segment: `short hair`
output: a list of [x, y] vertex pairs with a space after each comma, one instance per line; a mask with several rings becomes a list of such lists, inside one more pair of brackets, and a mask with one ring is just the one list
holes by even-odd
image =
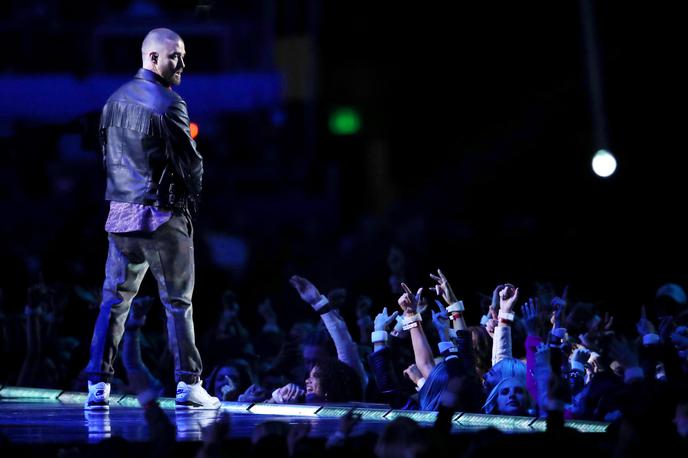
[[169, 29], [165, 28], [157, 28], [148, 32], [144, 39], [142, 43], [141, 50], [142, 54], [146, 54], [152, 50], [156, 50], [158, 44], [162, 43], [166, 41], [174, 41], [181, 40], [181, 37], [175, 32]]

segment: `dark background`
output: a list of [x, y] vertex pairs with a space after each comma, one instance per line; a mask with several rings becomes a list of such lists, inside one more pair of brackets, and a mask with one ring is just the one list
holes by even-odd
[[[549, 281], [559, 290], [569, 284], [572, 299], [595, 302], [631, 323], [661, 284], [670, 281], [685, 285], [684, 175], [683, 98], [685, 35], [678, 6], [649, 2], [593, 1], [593, 15], [581, 18], [581, 2], [470, 2], [424, 3], [336, 1], [102, 1], [14, 0], [0, 5], [1, 75], [27, 79], [34, 75], [131, 75], [138, 69], [141, 34], [112, 32], [102, 40], [102, 30], [148, 30], [157, 26], [198, 32], [182, 34], [188, 53], [186, 74], [281, 74], [285, 93], [278, 106], [228, 110], [201, 124], [198, 145], [206, 164], [203, 207], [196, 223], [197, 271], [195, 314], [199, 334], [212, 325], [218, 313], [221, 293], [228, 287], [237, 293], [242, 319], [251, 327], [259, 324], [254, 304], [269, 296], [285, 324], [308, 313], [286, 281], [295, 272], [311, 279], [324, 291], [340, 286], [348, 288], [352, 302], [359, 293], [373, 296], [377, 307], [396, 303], [388, 285], [387, 256], [391, 247], [399, 247], [406, 256], [406, 278], [412, 287], [431, 285], [426, 274], [440, 266], [470, 309], [499, 282], [521, 284], [524, 297], [534, 293], [534, 283]], [[69, 294], [68, 321], [88, 340], [95, 314], [74, 287], [99, 287], [106, 253], [104, 175], [93, 135], [98, 113], [92, 111], [58, 124], [2, 113], [0, 188], [3, 309], [21, 312], [27, 287], [42, 276]], [[596, 36], [602, 115], [595, 129], [582, 25], [591, 19]], [[359, 134], [337, 137], [328, 130], [328, 116], [338, 106], [355, 107], [363, 122]], [[618, 158], [618, 172], [606, 179], [595, 177], [590, 166], [593, 153], [604, 145]], [[228, 48], [204, 30], [230, 29]], [[64, 135], [79, 138], [72, 157]], [[155, 294], [155, 284], [147, 277], [142, 293]]]

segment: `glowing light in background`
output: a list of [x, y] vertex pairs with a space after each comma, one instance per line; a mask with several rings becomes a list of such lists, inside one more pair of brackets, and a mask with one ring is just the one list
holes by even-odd
[[329, 129], [332, 134], [337, 135], [351, 135], [355, 134], [360, 130], [361, 122], [359, 114], [355, 109], [348, 107], [339, 107], [330, 114], [329, 121]]
[[197, 136], [199, 132], [199, 128], [198, 124], [194, 122], [190, 122], [190, 131], [192, 139], [196, 139]]
[[602, 178], [606, 178], [612, 175], [615, 171], [617, 167], [617, 162], [615, 158], [609, 151], [600, 148], [594, 156], [592, 160], [592, 167], [595, 174]]

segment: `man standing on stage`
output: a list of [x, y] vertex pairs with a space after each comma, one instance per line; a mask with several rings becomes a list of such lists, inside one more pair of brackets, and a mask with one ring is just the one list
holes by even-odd
[[[174, 357], [177, 386], [176, 406], [181, 409], [218, 409], [221, 401], [205, 392], [200, 380], [202, 362], [195, 343], [192, 313], [192, 295], [194, 284], [193, 228], [189, 212], [198, 204], [203, 170], [202, 159], [190, 134], [189, 120], [185, 102], [170, 86], [180, 84], [184, 68], [185, 48], [181, 37], [170, 29], [154, 29], [147, 34], [142, 45], [142, 67], [131, 80], [111, 95], [102, 111], [100, 133], [107, 175], [106, 198], [110, 206], [105, 228], [108, 233], [109, 245], [102, 301], [92, 340], [89, 363], [86, 370], [90, 383], [86, 409], [107, 409], [114, 362], [131, 304], [149, 267], [158, 284], [160, 299], [166, 310], [169, 344]], [[148, 395], [153, 398], [158, 387], [149, 386], [138, 399], [143, 403]]]

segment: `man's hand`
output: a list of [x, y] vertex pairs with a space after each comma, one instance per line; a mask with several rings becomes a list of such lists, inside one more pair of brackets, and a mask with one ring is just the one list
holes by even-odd
[[437, 282], [437, 285], [433, 287], [435, 290], [437, 295], [442, 297], [446, 301], [447, 305], [451, 305], [458, 300], [455, 295], [445, 275], [438, 269], [438, 275], [430, 274], [430, 278]]
[[321, 295], [317, 288], [308, 280], [302, 277], [294, 275], [290, 278], [289, 282], [297, 291], [303, 300], [311, 305], [317, 304], [321, 297]]
[[409, 288], [405, 283], [401, 283], [402, 288], [406, 292], [398, 299], [398, 303], [402, 310], [404, 314], [411, 315], [415, 314], [419, 304], [423, 288], [419, 288], [415, 296]]
[[376, 316], [374, 322], [374, 331], [387, 331], [392, 324], [396, 322], [396, 319], [399, 313], [397, 310], [390, 315], [388, 315], [387, 307], [384, 307], [381, 313]]

